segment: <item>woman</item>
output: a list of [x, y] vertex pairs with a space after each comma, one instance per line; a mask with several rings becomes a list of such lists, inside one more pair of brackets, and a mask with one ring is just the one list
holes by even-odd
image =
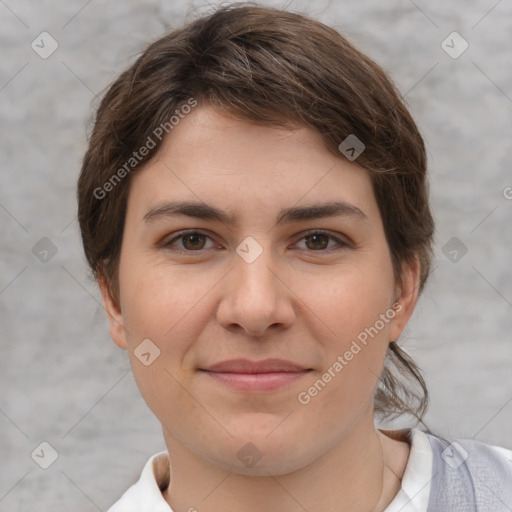
[[427, 406], [428, 391], [416, 365], [397, 344], [429, 275], [434, 227], [428, 203], [425, 145], [411, 116], [385, 73], [337, 32], [307, 17], [279, 10], [250, 6], [234, 6], [221, 9], [157, 40], [110, 86], [99, 108], [78, 185], [79, 219], [86, 257], [102, 292], [114, 343], [129, 351], [133, 372], [142, 396], [162, 425], [167, 451], [151, 456], [139, 480], [111, 507], [110, 512], [175, 511], [373, 511], [510, 510], [512, 506], [512, 451], [471, 440], [450, 441], [416, 428], [393, 431], [376, 429], [375, 419], [411, 414], [420, 422]]

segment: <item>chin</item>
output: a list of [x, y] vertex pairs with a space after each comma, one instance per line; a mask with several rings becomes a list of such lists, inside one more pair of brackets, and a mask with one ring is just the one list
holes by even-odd
[[[228, 446], [219, 446], [219, 453], [212, 454], [212, 462], [231, 472], [244, 475], [258, 477], [278, 476], [288, 474], [303, 468], [312, 462], [315, 458], [314, 454], [304, 452], [300, 439], [294, 439], [289, 436], [285, 439], [275, 432], [268, 436], [268, 430], [264, 437], [252, 436], [249, 431], [246, 436], [237, 435], [236, 439], [231, 439]], [[230, 452], [234, 455], [226, 460], [226, 453]], [[299, 452], [298, 447], [302, 448]]]

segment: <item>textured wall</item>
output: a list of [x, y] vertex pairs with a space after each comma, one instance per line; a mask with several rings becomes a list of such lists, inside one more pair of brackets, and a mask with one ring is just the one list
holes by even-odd
[[[81, 510], [85, 512], [106, 509], [137, 477], [148, 456], [164, 447], [159, 425], [138, 394], [126, 354], [111, 342], [97, 287], [88, 278], [77, 229], [75, 186], [95, 98], [134, 58], [144, 44], [195, 15], [207, 2], [111, 0], [68, 1], [0, 0], [0, 167], [0, 317], [2, 341], [0, 347], [0, 512]], [[313, 2], [286, 2], [292, 9], [303, 10], [336, 27], [390, 72], [407, 101], [427, 141], [431, 176], [431, 197], [437, 224], [436, 268], [411, 324], [404, 345], [424, 370], [433, 399], [426, 423], [448, 435], [470, 437], [512, 448], [512, 335], [512, 274], [510, 269], [512, 236], [512, 0], [474, 0], [463, 2], [397, 0], [383, 2], [334, 0]], [[456, 30], [470, 46], [456, 59], [465, 41], [448, 38], [444, 50], [440, 43]], [[52, 462], [52, 450], [40, 442], [49, 442], [59, 457], [46, 469], [39, 467]]]

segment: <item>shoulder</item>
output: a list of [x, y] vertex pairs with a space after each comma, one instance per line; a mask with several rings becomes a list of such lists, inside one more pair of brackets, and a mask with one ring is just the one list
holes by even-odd
[[429, 441], [434, 452], [440, 454], [442, 459], [447, 466], [454, 469], [464, 463], [473, 467], [476, 471], [484, 465], [488, 469], [499, 468], [502, 474], [507, 475], [512, 474], [512, 449], [491, 445], [475, 439], [463, 439], [447, 440], [437, 435], [430, 433], [424, 433]]
[[162, 496], [162, 490], [165, 489], [169, 482], [169, 460], [167, 451], [163, 451], [155, 454], [149, 458], [142, 471], [139, 480], [128, 489], [124, 493], [119, 500], [114, 503], [106, 512], [172, 512], [172, 510]]
[[431, 501], [433, 505], [457, 507], [462, 510], [492, 511], [493, 512], [512, 510], [512, 450], [506, 448], [490, 445], [474, 439], [457, 439], [449, 441], [431, 433], [425, 433], [432, 447], [433, 459], [433, 476], [431, 490]]

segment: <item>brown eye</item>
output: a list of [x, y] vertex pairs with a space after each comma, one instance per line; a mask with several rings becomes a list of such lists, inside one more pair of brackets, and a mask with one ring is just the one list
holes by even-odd
[[181, 237], [183, 241], [183, 246], [188, 250], [199, 250], [204, 248], [205, 242], [205, 236], [201, 234], [197, 233], [193, 233], [187, 234]]
[[[213, 242], [209, 236], [203, 233], [196, 231], [191, 231], [187, 232], [181, 232], [171, 239], [162, 243], [163, 248], [176, 252], [186, 253], [197, 252], [208, 249], [213, 247]], [[206, 246], [210, 240], [210, 247]]]
[[[333, 249], [342, 249], [348, 247], [348, 243], [339, 238], [334, 236], [328, 232], [320, 231], [314, 231], [305, 234], [298, 242], [299, 248], [307, 251], [328, 252]], [[299, 247], [303, 240], [304, 242], [303, 247]]]
[[306, 243], [309, 249], [316, 250], [320, 250], [324, 249], [328, 246], [330, 237], [324, 234], [313, 234], [305, 237]]

